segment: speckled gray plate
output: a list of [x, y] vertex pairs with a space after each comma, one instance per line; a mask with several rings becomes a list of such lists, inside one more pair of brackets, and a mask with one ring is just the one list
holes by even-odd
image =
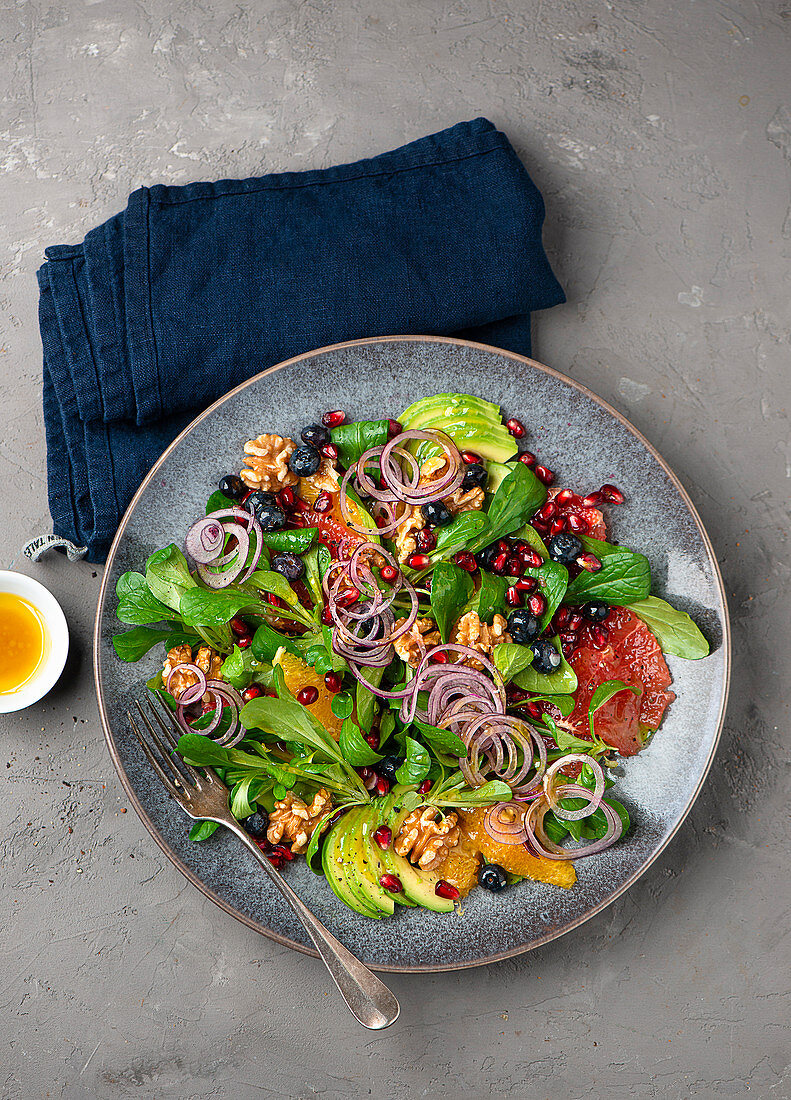
[[188, 525], [202, 515], [206, 498], [223, 474], [239, 469], [243, 441], [266, 430], [293, 436], [327, 409], [343, 408], [353, 420], [393, 416], [418, 398], [438, 392], [465, 391], [496, 402], [527, 425], [529, 445], [559, 474], [559, 483], [586, 490], [611, 481], [624, 488], [629, 503], [611, 510], [615, 537], [649, 555], [656, 591], [691, 613], [712, 643], [712, 656], [700, 662], [669, 658], [677, 699], [649, 748], [628, 762], [617, 792], [632, 814], [633, 832], [625, 842], [576, 865], [579, 882], [573, 891], [528, 882], [498, 895], [475, 889], [454, 915], [445, 916], [418, 909], [400, 909], [394, 919], [373, 921], [352, 913], [302, 861], [287, 868], [290, 882], [322, 921], [367, 964], [380, 970], [431, 971], [475, 966], [532, 949], [576, 927], [625, 891], [662, 851], [685, 817], [707, 773], [718, 740], [726, 702], [729, 666], [729, 630], [723, 586], [708, 538], [685, 491], [659, 455], [621, 415], [583, 387], [536, 362], [480, 345], [436, 337], [396, 337], [352, 342], [316, 351], [272, 368], [229, 393], [194, 421], [156, 463], [129, 507], [111, 550], [100, 595], [95, 634], [95, 674], [101, 716], [112, 757], [132, 804], [160, 847], [185, 876], [228, 913], [277, 941], [308, 952], [304, 932], [237, 841], [222, 831], [198, 846], [187, 840], [188, 819], [168, 798], [130, 737], [124, 711], [159, 665], [153, 654], [134, 666], [116, 659], [110, 636], [120, 628], [114, 614], [116, 580], [125, 570], [139, 569], [151, 552], [171, 541], [181, 544]]

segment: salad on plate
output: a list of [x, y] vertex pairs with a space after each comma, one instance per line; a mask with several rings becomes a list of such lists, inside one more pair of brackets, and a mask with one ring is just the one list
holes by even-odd
[[[231, 810], [278, 869], [301, 856], [348, 907], [370, 918], [392, 917], [398, 905], [447, 912], [476, 886], [495, 893], [528, 879], [570, 889], [576, 882], [575, 864], [625, 840], [631, 828], [629, 812], [612, 792], [622, 761], [646, 747], [674, 699], [665, 653], [696, 660], [708, 656], [709, 645], [691, 618], [652, 593], [648, 558], [608, 538], [609, 510], [624, 503], [624, 493], [612, 483], [580, 492], [556, 485], [554, 472], [520, 444], [527, 432], [519, 419], [502, 420], [500, 406], [472, 395], [445, 393], [421, 398], [394, 419], [349, 422], [340, 409], [303, 428], [299, 442], [269, 431], [245, 443], [240, 472], [222, 477], [202, 516], [185, 528], [184, 546], [167, 545], [117, 581], [117, 618], [130, 627], [112, 639], [121, 660], [138, 661], [155, 646], [164, 646], [163, 668], [147, 684], [172, 709], [183, 732], [177, 750], [189, 764], [213, 767], [230, 788]], [[189, 832], [195, 842], [205, 841], [218, 826], [202, 821]]]

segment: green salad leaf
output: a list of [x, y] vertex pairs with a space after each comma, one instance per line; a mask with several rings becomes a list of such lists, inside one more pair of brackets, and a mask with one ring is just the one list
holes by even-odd
[[425, 723], [419, 720], [414, 720], [412, 725], [416, 727], [433, 751], [445, 753], [458, 757], [466, 756], [467, 749], [462, 739], [452, 731]]
[[384, 758], [372, 748], [365, 739], [359, 726], [352, 719], [347, 717], [343, 722], [340, 735], [339, 744], [340, 750], [346, 762], [356, 767], [370, 766]]
[[337, 447], [340, 464], [348, 469], [356, 463], [365, 451], [371, 448], [384, 445], [388, 439], [389, 424], [387, 419], [375, 421], [359, 421], [341, 425], [332, 429], [330, 433], [332, 442]]
[[114, 635], [112, 641], [115, 650], [120, 659], [126, 662], [137, 662], [154, 646], [161, 642], [165, 642], [168, 648], [186, 643], [193, 646], [201, 641], [200, 636], [177, 629], [161, 629], [141, 625], [131, 630]]
[[519, 687], [531, 693], [566, 695], [572, 694], [577, 688], [577, 678], [573, 669], [562, 654], [559, 638], [555, 637], [550, 640], [562, 657], [561, 665], [555, 672], [548, 674], [540, 673], [530, 666], [514, 677], [514, 683]]
[[578, 604], [596, 598], [618, 605], [622, 605], [632, 600], [641, 600], [649, 595], [651, 583], [650, 564], [645, 556], [629, 549], [585, 536], [580, 536], [584, 548], [598, 558], [603, 567], [595, 572], [583, 571], [570, 583], [563, 602]]
[[493, 497], [487, 513], [487, 527], [471, 543], [467, 548], [474, 552], [513, 533], [525, 525], [547, 498], [547, 489], [524, 463], [515, 462], [511, 471], [500, 484]]
[[427, 777], [432, 761], [426, 748], [413, 738], [407, 735], [405, 739], [405, 759], [396, 772], [396, 777], [399, 783], [404, 784], [421, 783]]
[[190, 573], [188, 564], [183, 554], [175, 544], [170, 544], [151, 555], [146, 562], [146, 581], [154, 597], [176, 611], [180, 611], [180, 601], [183, 594], [196, 588], [196, 582]]
[[505, 597], [509, 585], [505, 578], [486, 571], [481, 571], [480, 577], [481, 581], [479, 589], [473, 598], [473, 606], [469, 609], [477, 611], [481, 621], [490, 625], [495, 613], [504, 614], [507, 610]]
[[119, 620], [130, 625], [147, 625], [173, 619], [173, 608], [163, 603], [153, 595], [146, 579], [142, 574], [135, 572], [126, 572], [119, 577], [116, 586], [116, 593], [119, 600], [116, 613]]
[[662, 649], [666, 653], [693, 660], [701, 659], [709, 655], [710, 649], [708, 642], [689, 615], [676, 609], [664, 600], [654, 596], [648, 596], [643, 599], [629, 601], [624, 605], [632, 610], [649, 628], [656, 637]]
[[448, 642], [451, 631], [462, 609], [469, 599], [474, 589], [473, 581], [469, 573], [460, 567], [449, 562], [441, 561], [434, 568], [431, 586], [431, 607], [443, 642]]
[[595, 737], [594, 722], [594, 714], [615, 695], [625, 691], [630, 691], [636, 695], [641, 695], [641, 689], [627, 684], [620, 680], [614, 679], [603, 682], [598, 685], [591, 698], [588, 711], [588, 716], [591, 733]]
[[514, 643], [499, 643], [493, 647], [493, 662], [502, 675], [503, 680], [507, 683], [530, 666], [533, 660], [533, 654], [529, 647]]

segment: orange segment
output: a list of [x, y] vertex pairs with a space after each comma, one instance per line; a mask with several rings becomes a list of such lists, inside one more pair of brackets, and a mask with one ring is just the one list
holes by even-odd
[[327, 730], [336, 741], [339, 739], [342, 724], [342, 720], [332, 713], [331, 707], [332, 693], [328, 691], [324, 683], [324, 678], [299, 658], [284, 651], [278, 661], [283, 670], [286, 686], [295, 696], [303, 687], [314, 686], [319, 692], [317, 700], [307, 708]]
[[477, 878], [481, 860], [480, 852], [462, 829], [458, 845], [450, 850], [444, 860], [432, 871], [440, 878], [450, 883], [459, 890], [461, 897], [465, 897], [478, 883]]
[[534, 856], [521, 844], [508, 845], [495, 842], [487, 833], [483, 824], [486, 809], [478, 809], [474, 811], [460, 811], [460, 816], [473, 844], [480, 850], [487, 862], [499, 864], [507, 871], [538, 881], [556, 885], [569, 889], [576, 883], [576, 874], [572, 860], [552, 860]]

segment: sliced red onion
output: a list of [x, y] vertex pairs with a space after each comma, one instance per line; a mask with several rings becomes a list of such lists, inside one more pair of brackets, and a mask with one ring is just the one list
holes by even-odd
[[[546, 771], [543, 780], [543, 784], [546, 801], [557, 817], [567, 820], [580, 820], [591, 815], [601, 804], [606, 784], [603, 770], [598, 762], [588, 754], [577, 753], [567, 755], [553, 762]], [[569, 784], [556, 784], [552, 782], [559, 769], [575, 762], [588, 765], [593, 771], [595, 776], [595, 786], [593, 790], [578, 784], [570, 784], [582, 791], [588, 805], [578, 810], [567, 810], [558, 805], [558, 797], [568, 790]]]
[[180, 695], [178, 700], [186, 706], [200, 699], [206, 691], [207, 680], [204, 671], [194, 663], [184, 663], [175, 666], [171, 669], [165, 682], [165, 688], [172, 696], [171, 683], [176, 672], [185, 673], [191, 673], [197, 677], [197, 682], [184, 690]]
[[[244, 582], [256, 568], [263, 546], [261, 527], [254, 515], [241, 508], [233, 507], [215, 511], [195, 523], [188, 531], [185, 542], [186, 551], [196, 563], [198, 573], [208, 586], [215, 589], [226, 587], [238, 578], [240, 584]], [[251, 532], [256, 536], [251, 562], [247, 565]], [[222, 553], [229, 536], [236, 540], [236, 546], [226, 553]]]
[[[560, 860], [573, 860], [593, 855], [608, 848], [620, 838], [623, 830], [623, 825], [620, 817], [613, 808], [603, 801], [600, 806], [608, 821], [608, 830], [606, 836], [591, 844], [573, 849], [565, 849], [551, 841], [543, 829], [543, 818], [550, 808], [546, 800], [542, 798], [535, 801], [529, 808], [525, 816], [525, 826], [527, 834], [527, 845], [536, 854], [545, 858]], [[582, 792], [590, 796], [593, 792], [576, 784], [570, 784], [564, 786], [563, 793], [578, 795]]]
[[484, 828], [488, 835], [496, 842], [502, 844], [517, 844], [524, 843], [527, 838], [525, 826], [525, 815], [527, 807], [521, 803], [502, 802], [490, 807], [483, 819]]
[[[217, 744], [231, 748], [245, 737], [246, 731], [239, 724], [239, 713], [244, 702], [238, 691], [231, 685], [224, 681], [213, 679], [207, 680], [201, 671], [195, 666], [180, 665], [176, 668], [183, 670], [197, 671], [203, 678], [202, 690], [199, 695], [193, 695], [202, 684], [195, 684], [180, 695], [176, 712], [177, 721], [185, 733], [194, 733], [208, 737], [219, 726], [226, 705], [230, 708], [231, 714], [229, 727], [221, 737], [215, 739]], [[187, 722], [186, 708], [207, 693], [213, 706], [213, 712], [209, 723], [204, 729], [197, 729]]]

